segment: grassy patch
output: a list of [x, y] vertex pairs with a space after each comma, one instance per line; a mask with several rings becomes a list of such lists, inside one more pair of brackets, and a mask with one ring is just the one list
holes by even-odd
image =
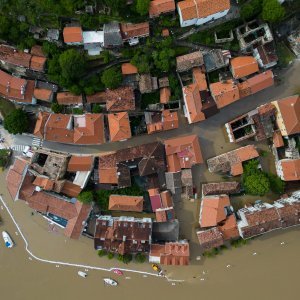
[[14, 110], [16, 109], [15, 105], [10, 101], [3, 98], [0, 98], [0, 111], [2, 115], [4, 118]]
[[279, 60], [279, 65], [282, 67], [287, 67], [289, 64], [295, 57], [294, 55], [286, 45], [282, 42], [278, 44], [277, 49], [277, 53]]

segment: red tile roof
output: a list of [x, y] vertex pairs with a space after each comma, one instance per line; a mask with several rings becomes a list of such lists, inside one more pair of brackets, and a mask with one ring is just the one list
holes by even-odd
[[254, 73], [258, 72], [259, 70], [258, 64], [255, 58], [251, 56], [241, 56], [243, 57], [238, 57], [231, 59], [231, 68], [234, 78], [238, 79], [239, 78], [245, 77]]
[[218, 82], [210, 84], [210, 90], [212, 95], [216, 102], [217, 106], [219, 109], [224, 107], [240, 99], [239, 91], [238, 86], [232, 81], [234, 80], [228, 80], [225, 82]]
[[134, 196], [114, 195], [110, 195], [109, 200], [109, 210], [123, 211], [142, 212], [143, 210], [143, 203], [144, 201], [142, 196]]
[[35, 127], [34, 131], [34, 135], [42, 139], [44, 138], [44, 133], [45, 125], [50, 115], [50, 113], [46, 112], [39, 112]]
[[262, 90], [272, 86], [274, 85], [274, 76], [272, 71], [270, 70], [264, 72], [247, 79], [247, 84], [248, 82], [252, 94], [256, 93]]
[[176, 57], [176, 67], [178, 72], [182, 72], [187, 71], [195, 67], [198, 67], [204, 64], [203, 55], [200, 51], [196, 51], [194, 52]]
[[273, 137], [273, 143], [276, 148], [279, 148], [284, 146], [284, 143], [283, 138], [281, 134], [280, 130], [276, 130], [275, 132], [274, 130]]
[[165, 104], [169, 102], [171, 95], [171, 91], [169, 87], [164, 87], [160, 89], [160, 103], [161, 103]]
[[187, 111], [187, 116], [189, 124], [199, 122], [205, 120], [205, 116], [203, 112], [202, 111], [202, 101], [200, 96], [199, 87], [196, 83], [188, 85], [182, 88], [185, 106], [185, 107]]
[[213, 228], [206, 230], [197, 232], [197, 236], [199, 241], [200, 246], [205, 250], [210, 250], [213, 248], [215, 248], [219, 247], [224, 244], [224, 242], [223, 237], [221, 232], [217, 227], [213, 227]]
[[156, 221], [159, 222], [167, 222], [171, 221], [175, 219], [175, 212], [173, 207], [169, 207], [167, 208], [159, 208], [155, 210], [156, 217]]
[[132, 23], [122, 23], [120, 27], [123, 40], [128, 40], [132, 38], [138, 37], [142, 37], [149, 36], [149, 23], [147, 22], [143, 22], [145, 23], [130, 24]]
[[31, 54], [36, 56], [45, 57], [45, 55], [43, 51], [42, 46], [38, 45], [34, 45], [34, 47], [33, 45], [30, 51]]
[[149, 14], [150, 18], [159, 16], [160, 14], [167, 13], [175, 11], [175, 1], [173, 0], [154, 0], [150, 2], [149, 10]]
[[71, 105], [82, 104], [82, 95], [76, 95], [69, 92], [61, 92], [57, 93], [57, 100], [58, 104], [63, 105]]
[[112, 90], [107, 89], [105, 93], [106, 95], [106, 109], [109, 111], [126, 111], [135, 110], [135, 97], [133, 88], [128, 86], [124, 86], [126, 87], [122, 87]]
[[130, 124], [129, 117], [127, 112], [121, 112], [119, 113], [107, 114], [108, 120], [110, 135], [110, 140], [113, 141], [118, 141], [125, 140], [131, 138], [131, 129]]
[[97, 93], [96, 93], [92, 95], [86, 95], [86, 99], [87, 103], [104, 103], [102, 104], [106, 103], [106, 93], [104, 92], [99, 92]]
[[66, 195], [70, 197], [77, 197], [80, 193], [82, 191], [81, 187], [75, 184], [70, 181], [66, 180], [62, 188], [61, 193]]
[[224, 240], [234, 239], [235, 238], [239, 237], [239, 231], [238, 231], [236, 219], [234, 214], [232, 214], [223, 222], [220, 224], [219, 224], [218, 228], [222, 234]]
[[286, 131], [286, 135], [296, 134], [300, 133], [300, 96], [298, 95], [294, 95], [277, 101], [278, 106], [285, 126]]
[[138, 72], [138, 71], [137, 67], [133, 65], [130, 63], [123, 63], [121, 66], [122, 74], [124, 75], [128, 75], [137, 74]]
[[30, 69], [35, 71], [42, 72], [44, 71], [46, 62], [46, 57], [37, 56], [33, 55], [31, 58], [30, 63]]
[[174, 206], [173, 200], [170, 191], [164, 191], [160, 193], [162, 205], [163, 208], [172, 207]]
[[192, 69], [192, 71], [194, 82], [195, 83], [197, 84], [198, 88], [200, 91], [204, 91], [208, 90], [208, 86], [207, 84], [205, 72], [202, 71], [200, 67], [196, 67]]
[[198, 18], [204, 18], [222, 11], [230, 9], [230, 0], [184, 0], [186, 1], [181, 1], [177, 3], [178, 11], [180, 11], [181, 12], [182, 18], [184, 21], [193, 19]]
[[215, 196], [207, 196], [202, 199], [200, 213], [200, 217], [199, 222], [201, 227], [210, 227], [215, 226], [222, 221], [226, 220], [226, 211], [225, 207], [229, 207], [230, 205], [230, 201], [228, 195], [217, 195]]
[[285, 181], [295, 181], [300, 180], [300, 159], [282, 159], [284, 160], [279, 160], [278, 163], [281, 167], [282, 168], [282, 172], [281, 179]]
[[201, 151], [198, 137], [195, 135], [188, 135], [190, 136], [185, 136], [167, 140], [165, 140], [165, 147], [167, 158], [168, 172], [176, 172], [182, 169], [187, 168], [191, 168], [194, 164], [203, 163], [203, 160]]
[[65, 27], [63, 30], [63, 34], [64, 42], [67, 43], [82, 43], [83, 41], [82, 31], [81, 27]]
[[67, 170], [68, 172], [87, 171], [91, 171], [92, 167], [93, 167], [94, 159], [92, 156], [82, 156], [72, 155], [70, 160], [68, 164]]
[[54, 181], [46, 177], [37, 176], [33, 182], [33, 185], [39, 186], [41, 188], [45, 190], [49, 190], [49, 191], [53, 189], [54, 185]]
[[51, 97], [53, 93], [51, 90], [38, 88], [34, 88], [34, 92], [33, 95], [36, 99], [46, 101], [51, 102]]

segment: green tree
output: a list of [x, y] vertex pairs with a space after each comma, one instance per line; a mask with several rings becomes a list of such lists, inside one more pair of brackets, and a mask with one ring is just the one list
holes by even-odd
[[145, 54], [136, 53], [130, 62], [130, 63], [134, 65], [138, 68], [138, 72], [141, 73], [149, 73], [150, 71], [150, 62], [149, 57]]
[[270, 190], [270, 183], [268, 177], [262, 172], [258, 172], [258, 173], [246, 176], [244, 180], [244, 184], [245, 191], [247, 194], [263, 196], [264, 195]]
[[7, 166], [10, 156], [10, 150], [6, 149], [0, 149], [0, 167], [2, 167], [2, 168], [6, 166]]
[[119, 87], [122, 82], [122, 75], [120, 69], [116, 68], [110, 68], [106, 70], [105, 70], [102, 75], [101, 78], [102, 83], [104, 84], [106, 88], [113, 89]]
[[109, 260], [113, 259], [115, 255], [114, 253], [110, 252], [109, 252], [107, 256]]
[[21, 134], [29, 130], [29, 120], [27, 114], [21, 109], [17, 109], [8, 114], [4, 120], [4, 127], [9, 133], [14, 134]]
[[142, 16], [144, 16], [148, 14], [149, 10], [149, 8], [150, 0], [137, 0], [136, 3], [136, 9], [137, 13], [138, 13]]
[[270, 187], [273, 193], [280, 195], [284, 193], [285, 186], [285, 182], [283, 181], [277, 176], [273, 174], [268, 174], [268, 176], [270, 183]]
[[101, 113], [102, 111], [102, 109], [100, 105], [98, 104], [94, 104], [92, 108], [92, 113]]
[[107, 251], [102, 249], [100, 250], [98, 250], [98, 255], [99, 257], [103, 257], [103, 256], [107, 255]]
[[94, 198], [93, 192], [91, 191], [83, 191], [78, 195], [77, 199], [81, 202], [85, 204], [89, 204], [93, 202]]
[[61, 113], [63, 110], [63, 106], [58, 104], [59, 103], [54, 102], [56, 103], [52, 103], [51, 106], [51, 110], [55, 113]]
[[58, 61], [59, 62], [60, 70], [61, 81], [62, 85], [66, 85], [68, 86], [78, 82], [81, 78], [85, 70], [86, 64], [85, 56], [80, 53], [74, 49], [69, 49], [60, 54]]
[[263, 0], [262, 18], [266, 21], [271, 23], [275, 23], [280, 21], [284, 18], [285, 14], [285, 10], [283, 6], [277, 1], [279, 0]]
[[106, 64], [110, 62], [111, 60], [111, 55], [109, 51], [108, 50], [104, 50], [101, 54], [103, 58], [104, 63]]
[[126, 264], [127, 264], [132, 261], [132, 255], [130, 254], [123, 254], [125, 255], [118, 254], [118, 255], [117, 259], [122, 262]]
[[247, 175], [252, 175], [257, 173], [261, 170], [258, 169], [259, 161], [254, 159], [249, 161], [243, 166], [244, 170], [244, 175], [249, 176]]
[[144, 263], [146, 260], [146, 256], [142, 253], [137, 253], [135, 257], [135, 260], [139, 263]]

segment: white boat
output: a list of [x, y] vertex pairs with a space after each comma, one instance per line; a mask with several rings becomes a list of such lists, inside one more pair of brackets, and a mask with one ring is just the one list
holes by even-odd
[[11, 248], [15, 245], [14, 244], [11, 238], [7, 232], [5, 231], [3, 231], [2, 234], [5, 244], [5, 245], [7, 248]]
[[78, 271], [78, 275], [84, 278], [88, 277], [87, 276], [87, 273], [86, 273], [82, 271]]
[[114, 280], [110, 278], [105, 278], [103, 279], [105, 284], [112, 286], [117, 286], [118, 285], [117, 281]]

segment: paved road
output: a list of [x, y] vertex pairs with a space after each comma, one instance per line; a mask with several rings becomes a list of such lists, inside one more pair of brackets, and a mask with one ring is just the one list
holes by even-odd
[[[68, 145], [44, 141], [43, 147], [54, 150], [72, 153], [91, 154], [101, 153], [151, 142], [193, 133], [199, 135], [204, 159], [208, 158], [237, 146], [233, 144], [226, 143], [222, 130], [224, 124], [230, 120], [256, 107], [273, 99], [276, 99], [291, 95], [295, 92], [296, 86], [300, 84], [299, 78], [300, 70], [300, 60], [294, 62], [293, 66], [286, 71], [282, 71], [281, 76], [284, 80], [279, 86], [273, 87], [241, 100], [231, 105], [224, 108], [221, 112], [202, 122], [192, 125], [188, 125], [185, 118], [181, 117], [180, 125], [178, 129], [151, 135], [146, 135], [138, 136], [123, 142], [107, 143], [102, 145], [88, 146]], [[32, 145], [33, 139], [31, 136], [17, 135], [14, 139], [14, 145]]]

